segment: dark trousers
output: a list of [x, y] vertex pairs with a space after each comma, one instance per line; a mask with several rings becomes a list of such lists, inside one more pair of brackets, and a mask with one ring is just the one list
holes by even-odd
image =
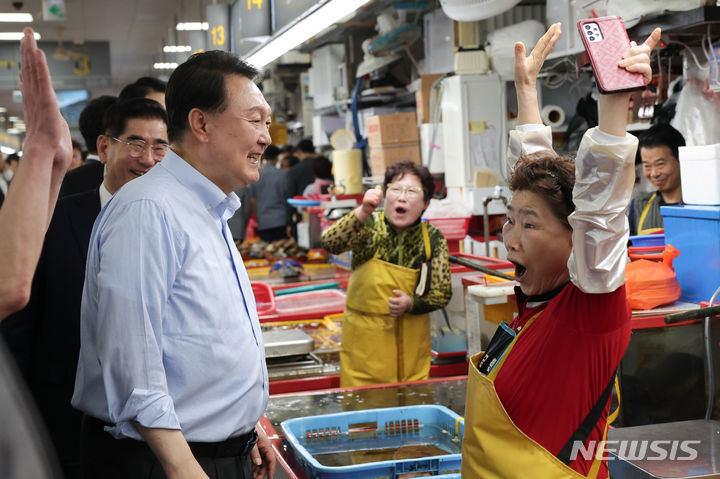
[[[84, 479], [167, 479], [161, 465], [146, 442], [132, 439], [115, 439], [104, 430], [106, 423], [90, 416], [83, 416], [81, 435], [81, 466]], [[218, 443], [188, 443], [196, 459], [210, 479], [253, 479], [253, 474], [250, 453], [257, 437], [254, 430], [247, 434]]]
[[282, 227], [271, 228], [257, 231], [260, 239], [266, 242], [271, 242], [282, 239], [288, 239], [286, 228], [286, 226], [280, 226]]

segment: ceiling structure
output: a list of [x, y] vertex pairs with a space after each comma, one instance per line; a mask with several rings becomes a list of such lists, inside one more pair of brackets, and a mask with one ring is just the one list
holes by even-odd
[[[182, 37], [182, 32], [174, 33], [175, 21], [198, 21], [203, 19], [206, 5], [214, 0], [66, 0], [66, 21], [44, 21], [42, 14], [42, 0], [30, 0], [22, 2], [12, 2], [8, 0], [0, 0], [0, 12], [23, 12], [33, 14], [34, 20], [30, 26], [41, 35], [41, 42], [56, 42], [61, 39], [64, 47], [69, 48], [84, 42], [107, 41], [110, 45], [111, 88], [101, 91], [90, 91], [91, 96], [102, 94], [117, 94], [123, 86], [142, 76], [168, 76], [168, 71], [152, 70], [153, 61], [161, 60], [163, 44], [174, 43], [176, 34]], [[8, 115], [22, 116], [22, 105], [13, 101], [12, 91], [0, 91], [0, 106], [8, 107]], [[0, 23], [0, 31], [20, 31], [26, 25], [18, 23]], [[12, 4], [23, 4], [19, 9]]]

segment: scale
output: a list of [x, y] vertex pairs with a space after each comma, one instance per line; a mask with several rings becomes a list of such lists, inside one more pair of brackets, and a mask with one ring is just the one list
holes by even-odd
[[314, 340], [311, 336], [298, 328], [291, 329], [275, 329], [263, 331], [263, 337], [269, 380], [282, 380], [333, 374], [338, 374], [339, 364], [323, 360], [315, 351]]

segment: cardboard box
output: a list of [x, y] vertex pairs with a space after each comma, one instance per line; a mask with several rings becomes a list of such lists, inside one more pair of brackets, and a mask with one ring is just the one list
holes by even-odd
[[288, 133], [286, 124], [282, 123], [274, 123], [274, 122], [270, 124], [269, 132], [272, 139], [272, 143], [276, 145], [288, 145]]
[[[416, 93], [416, 108], [418, 124], [428, 123], [431, 121], [430, 116], [430, 94], [432, 85], [436, 80], [442, 76], [442, 74], [431, 74], [429, 75], [422, 75], [420, 79], [420, 89]], [[438, 103], [437, 108], [441, 107]]]
[[419, 136], [415, 112], [407, 112], [388, 115], [372, 116], [367, 119], [368, 143], [370, 147], [383, 147], [402, 144], [415, 143], [419, 142]]
[[383, 176], [387, 167], [392, 164], [402, 161], [411, 161], [420, 165], [420, 151], [418, 142], [417, 143], [405, 144], [380, 148], [375, 147], [371, 147], [369, 151], [371, 171], [373, 176]]

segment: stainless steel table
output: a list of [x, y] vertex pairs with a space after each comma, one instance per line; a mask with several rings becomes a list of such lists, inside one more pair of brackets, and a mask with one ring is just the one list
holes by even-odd
[[691, 420], [687, 421], [613, 429], [608, 432], [608, 448], [615, 451], [609, 451], [609, 469], [611, 479], [702, 478], [720, 478], [720, 421]]

